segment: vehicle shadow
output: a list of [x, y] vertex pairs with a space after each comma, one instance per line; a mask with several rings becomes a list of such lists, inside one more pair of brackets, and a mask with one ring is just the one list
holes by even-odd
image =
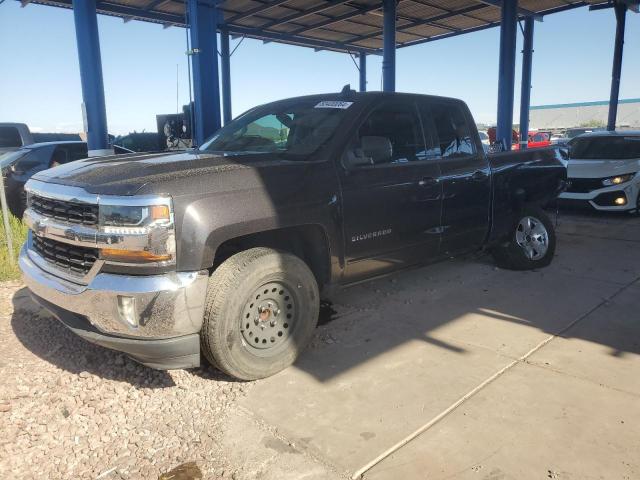
[[[303, 354], [295, 366], [321, 382], [327, 382], [351, 370], [368, 364], [383, 366], [378, 359], [390, 352], [400, 352], [405, 344], [418, 341], [454, 354], [474, 356], [470, 353], [479, 347], [512, 358], [518, 358], [549, 335], [578, 339], [604, 346], [609, 355], [622, 358], [626, 353], [640, 354], [640, 325], [628, 318], [635, 291], [640, 292], [640, 241], [563, 236], [561, 231], [555, 261], [545, 269], [522, 272], [494, 268], [491, 256], [474, 256], [401, 272], [338, 292], [331, 297], [335, 320], [319, 327], [311, 349]], [[619, 248], [618, 256], [612, 257], [610, 251]], [[637, 219], [624, 226], [640, 225]]]
[[30, 298], [27, 288], [23, 287], [15, 293], [12, 299], [13, 307], [11, 326], [16, 336], [23, 346], [37, 356], [61, 369], [74, 374], [85, 372], [106, 379], [125, 382], [139, 388], [159, 389], [176, 386], [168, 372], [155, 370], [143, 366], [119, 353], [100, 346], [89, 343], [75, 335], [54, 317]]

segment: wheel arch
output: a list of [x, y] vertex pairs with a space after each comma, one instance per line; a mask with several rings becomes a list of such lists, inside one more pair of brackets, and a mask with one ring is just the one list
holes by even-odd
[[298, 225], [259, 230], [232, 236], [218, 242], [213, 252], [213, 258], [209, 267], [212, 272], [229, 257], [239, 252], [256, 247], [266, 247], [287, 252], [297, 256], [305, 262], [315, 276], [319, 287], [328, 284], [331, 280], [331, 249], [328, 235], [323, 227], [318, 224], [302, 224]]

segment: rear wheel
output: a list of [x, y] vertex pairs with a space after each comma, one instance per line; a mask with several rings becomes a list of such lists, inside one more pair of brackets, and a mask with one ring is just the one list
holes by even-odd
[[231, 256], [211, 274], [208, 287], [204, 321], [201, 336], [202, 351], [207, 359], [225, 373], [243, 380], [254, 380], [272, 375], [291, 365], [309, 343], [318, 319], [319, 305], [318, 287], [314, 275], [303, 261], [294, 255], [267, 248], [254, 248]]
[[547, 266], [551, 263], [555, 252], [556, 240], [553, 224], [545, 212], [540, 207], [525, 207], [520, 213], [512, 228], [508, 242], [495, 248], [492, 252], [498, 266], [514, 270], [526, 270], [540, 268]]

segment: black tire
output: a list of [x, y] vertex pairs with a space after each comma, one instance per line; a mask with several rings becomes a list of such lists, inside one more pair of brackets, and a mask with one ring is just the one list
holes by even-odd
[[294, 255], [267, 248], [253, 248], [234, 255], [221, 264], [210, 277], [207, 292], [203, 326], [201, 332], [201, 349], [205, 357], [220, 370], [240, 380], [253, 380], [268, 377], [290, 366], [311, 340], [319, 316], [319, 293], [316, 279], [306, 264]]
[[[523, 208], [511, 228], [508, 241], [492, 249], [492, 254], [498, 266], [502, 268], [514, 270], [528, 270], [546, 267], [551, 263], [555, 252], [556, 240], [555, 230], [552, 222], [548, 216], [540, 207], [528, 206]], [[532, 224], [542, 224], [535, 227], [535, 234], [527, 234], [523, 227], [527, 218], [532, 219]], [[545, 232], [546, 238], [546, 251], [542, 246], [540, 232]]]

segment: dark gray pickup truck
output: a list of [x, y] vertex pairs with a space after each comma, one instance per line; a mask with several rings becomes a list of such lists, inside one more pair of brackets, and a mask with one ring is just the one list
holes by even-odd
[[197, 150], [181, 153], [147, 154], [80, 160], [39, 173], [27, 183], [28, 205], [24, 218], [31, 232], [19, 258], [24, 278], [35, 299], [84, 339], [125, 353], [147, 366], [163, 369], [197, 367], [202, 355], [221, 370], [239, 379], [256, 379], [274, 374], [290, 365], [310, 341], [317, 321], [321, 291], [379, 276], [411, 265], [428, 263], [482, 249], [490, 251], [502, 267], [518, 269], [540, 268], [552, 262], [555, 245], [554, 227], [540, 207], [557, 197], [566, 180], [566, 169], [556, 149], [541, 149], [485, 155], [473, 120], [465, 103], [454, 99], [406, 94], [347, 92], [289, 99], [257, 107], [230, 122]]

